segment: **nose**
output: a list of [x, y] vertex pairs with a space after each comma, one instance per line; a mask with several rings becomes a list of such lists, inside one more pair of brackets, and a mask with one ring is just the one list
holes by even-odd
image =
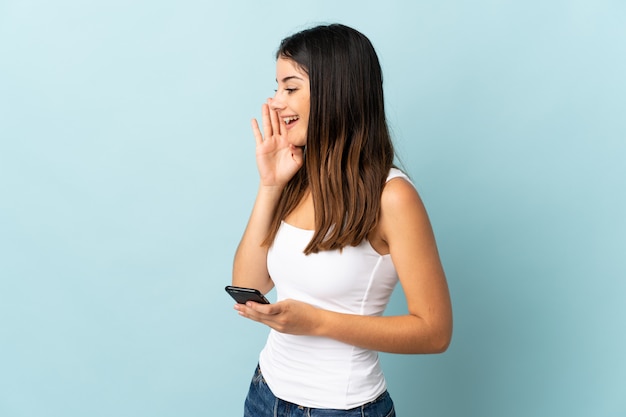
[[268, 100], [268, 104], [272, 110], [277, 111], [283, 109], [284, 109], [285, 105], [283, 101], [277, 97], [279, 97], [278, 91], [273, 98], [269, 98]]

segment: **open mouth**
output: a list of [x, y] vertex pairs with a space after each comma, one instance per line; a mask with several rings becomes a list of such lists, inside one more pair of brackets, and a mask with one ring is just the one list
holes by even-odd
[[297, 116], [291, 116], [289, 117], [283, 118], [284, 123], [288, 126], [289, 125], [293, 123], [299, 119], [299, 117]]

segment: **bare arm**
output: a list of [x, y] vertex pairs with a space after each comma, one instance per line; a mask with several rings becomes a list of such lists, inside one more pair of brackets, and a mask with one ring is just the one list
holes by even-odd
[[236, 286], [255, 288], [265, 294], [273, 288], [273, 283], [270, 278], [267, 268], [267, 256], [268, 248], [261, 245], [267, 234], [276, 204], [281, 193], [281, 189], [260, 186], [254, 206], [248, 224], [235, 254], [233, 265], [232, 284]]
[[396, 353], [436, 353], [445, 351], [449, 344], [452, 332], [452, 317], [451, 304], [447, 284], [428, 217], [418, 194], [408, 182], [398, 179], [388, 182], [383, 194], [379, 235], [387, 245], [405, 293], [409, 314], [390, 317], [378, 317], [343, 314], [317, 308], [295, 300], [287, 300], [271, 305], [250, 304], [236, 307], [243, 316], [262, 322], [279, 331], [292, 334], [302, 334], [323, 336], [368, 349]]
[[260, 178], [260, 184], [255, 203], [248, 223], [234, 257], [232, 281], [233, 285], [238, 286], [255, 288], [266, 294], [274, 286], [267, 270], [267, 247], [261, 245], [267, 235], [275, 209], [283, 189], [289, 180], [303, 166], [303, 159], [302, 150], [289, 144], [286, 139], [286, 134], [277, 114], [268, 104], [264, 104], [262, 108], [264, 135], [260, 131], [257, 121], [253, 120], [252, 127], [256, 143], [256, 155]]

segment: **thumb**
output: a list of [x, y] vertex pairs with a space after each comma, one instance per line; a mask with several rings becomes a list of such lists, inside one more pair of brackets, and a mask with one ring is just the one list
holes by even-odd
[[248, 301], [246, 304], [247, 307], [259, 313], [268, 315], [277, 314], [280, 309], [276, 304], [265, 304], [257, 303], [252, 301]]
[[303, 153], [303, 148], [292, 145], [290, 145], [290, 149], [291, 151], [292, 157], [296, 163], [301, 164], [302, 164], [303, 160], [303, 156], [304, 152]]

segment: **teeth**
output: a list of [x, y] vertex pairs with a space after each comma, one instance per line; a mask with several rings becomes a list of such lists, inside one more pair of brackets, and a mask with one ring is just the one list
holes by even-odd
[[298, 120], [299, 118], [298, 116], [295, 116], [286, 118], [283, 119], [285, 123], [285, 124], [289, 124], [294, 121]]

